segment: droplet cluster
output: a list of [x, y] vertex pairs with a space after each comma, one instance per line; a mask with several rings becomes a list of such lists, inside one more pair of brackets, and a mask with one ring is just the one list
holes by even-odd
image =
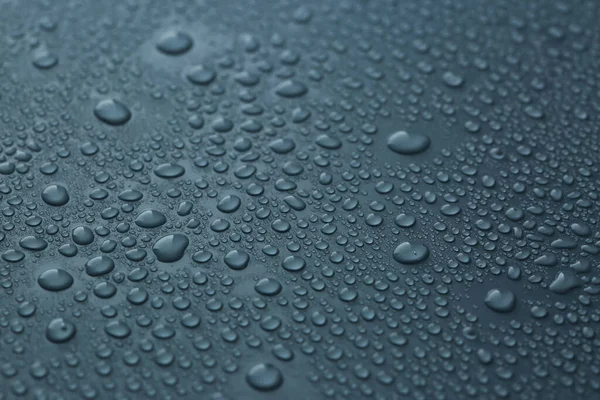
[[592, 1], [440, 0], [324, 1], [127, 1], [105, 7], [91, 1], [53, 1], [3, 3], [0, 27], [0, 399], [545, 399], [600, 399], [600, 258], [600, 128], [599, 3]]

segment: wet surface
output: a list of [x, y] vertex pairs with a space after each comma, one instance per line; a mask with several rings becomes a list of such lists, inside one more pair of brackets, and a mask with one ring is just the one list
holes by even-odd
[[592, 1], [270, 1], [176, 1], [130, 0], [109, 5], [90, 1], [2, 2], [0, 34], [0, 399], [545, 399], [594, 399], [600, 397], [599, 313], [597, 302], [600, 291], [599, 150], [599, 3]]

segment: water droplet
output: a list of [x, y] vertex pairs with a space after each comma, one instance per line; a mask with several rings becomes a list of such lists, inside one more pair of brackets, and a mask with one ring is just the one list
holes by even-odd
[[114, 261], [110, 257], [102, 255], [93, 258], [87, 261], [85, 265], [85, 269], [87, 274], [94, 277], [104, 275], [111, 272], [115, 266]]
[[56, 318], [49, 322], [46, 328], [46, 338], [50, 341], [56, 343], [63, 343], [68, 341], [74, 337], [76, 333], [76, 328], [74, 324], [62, 318]]
[[159, 262], [171, 263], [180, 260], [183, 256], [185, 251], [189, 244], [189, 239], [183, 234], [178, 233], [165, 236], [159, 239], [154, 245], [152, 249]]
[[121, 102], [115, 99], [106, 99], [99, 102], [94, 109], [94, 114], [98, 119], [107, 124], [114, 126], [122, 125], [128, 122], [132, 116], [131, 112], [127, 106]]
[[396, 247], [393, 254], [393, 258], [398, 262], [404, 264], [416, 264], [424, 261], [428, 258], [429, 254], [429, 249], [423, 244], [419, 243], [407, 242], [403, 242]]
[[282, 289], [282, 285], [278, 280], [271, 278], [263, 278], [256, 283], [255, 288], [256, 292], [262, 295], [267, 296], [274, 296], [280, 293]]
[[214, 81], [216, 77], [216, 72], [212, 69], [200, 64], [190, 68], [186, 75], [187, 79], [191, 82], [198, 85], [207, 85]]
[[193, 41], [191, 37], [186, 33], [181, 31], [175, 30], [169, 30], [161, 35], [158, 40], [156, 44], [157, 49], [163, 53], [169, 55], [180, 55], [187, 52], [191, 49], [193, 45]]
[[246, 380], [250, 386], [259, 391], [273, 391], [280, 387], [283, 383], [284, 379], [282, 374], [277, 367], [269, 363], [259, 363], [252, 367], [248, 372], [246, 376]]
[[306, 265], [306, 261], [303, 259], [297, 256], [292, 255], [287, 257], [283, 260], [282, 267], [286, 270], [290, 272], [296, 272], [300, 271], [304, 269]]
[[131, 330], [127, 324], [123, 321], [119, 320], [114, 320], [105, 325], [105, 332], [112, 337], [119, 339], [123, 339], [129, 336], [131, 332]]
[[387, 144], [389, 149], [399, 154], [408, 155], [417, 154], [423, 152], [429, 148], [431, 142], [429, 137], [425, 135], [416, 133], [410, 133], [403, 131], [399, 131], [389, 136]]
[[159, 227], [163, 225], [167, 222], [166, 216], [160, 212], [152, 209], [148, 209], [143, 211], [137, 216], [135, 220], [135, 224], [142, 228], [151, 229]]
[[234, 270], [240, 270], [244, 269], [248, 266], [250, 259], [249, 254], [241, 250], [232, 250], [225, 256], [224, 261], [226, 265], [230, 268]]
[[33, 64], [37, 69], [45, 70], [50, 69], [54, 67], [58, 64], [58, 57], [52, 54], [45, 51], [40, 52], [36, 53], [33, 59]]
[[181, 176], [185, 173], [185, 169], [181, 165], [174, 163], [166, 163], [158, 166], [154, 169], [154, 173], [159, 177], [163, 178], [168, 179], [176, 178]]
[[516, 297], [512, 291], [501, 289], [491, 289], [487, 294], [485, 298], [485, 303], [491, 310], [502, 313], [506, 313], [511, 311], [515, 308], [516, 304]]
[[68, 203], [70, 199], [70, 197], [65, 187], [61, 185], [57, 184], [53, 184], [48, 186], [43, 190], [42, 195], [42, 199], [46, 204], [57, 207], [62, 206]]
[[50, 291], [61, 291], [67, 289], [72, 286], [74, 280], [72, 276], [66, 271], [62, 269], [58, 268], [53, 268], [43, 272], [38, 278], [38, 284], [44, 289]]
[[275, 93], [282, 97], [287, 98], [295, 98], [300, 97], [304, 95], [308, 92], [308, 88], [303, 84], [299, 82], [291, 80], [286, 80], [279, 84], [275, 89]]

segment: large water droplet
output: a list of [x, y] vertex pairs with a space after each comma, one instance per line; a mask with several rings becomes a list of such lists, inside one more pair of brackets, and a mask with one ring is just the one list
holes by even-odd
[[226, 255], [224, 259], [225, 264], [230, 268], [234, 270], [240, 270], [244, 269], [248, 266], [250, 259], [249, 255], [245, 251], [239, 250], [233, 250]]
[[191, 82], [198, 85], [207, 85], [213, 81], [216, 77], [216, 72], [212, 69], [200, 64], [190, 68], [186, 75], [187, 79]]
[[234, 212], [238, 210], [241, 204], [241, 200], [238, 196], [234, 195], [229, 195], [222, 198], [217, 205], [217, 209], [222, 212], [226, 213], [230, 213]]
[[135, 219], [135, 224], [143, 228], [150, 229], [155, 228], [161, 226], [167, 222], [166, 216], [160, 212], [152, 209], [142, 211]]
[[182, 176], [185, 172], [184, 167], [178, 164], [174, 163], [166, 163], [158, 166], [154, 169], [154, 173], [159, 177], [163, 178], [168, 179], [176, 178]]
[[282, 289], [281, 283], [277, 280], [273, 278], [263, 278], [256, 283], [255, 288], [256, 292], [265, 296], [274, 296], [280, 293]]
[[74, 281], [73, 277], [66, 271], [62, 269], [58, 268], [53, 268], [43, 272], [38, 278], [38, 284], [44, 289], [50, 291], [61, 291], [71, 287]]
[[27, 236], [22, 238], [19, 243], [21, 247], [27, 250], [34, 251], [40, 251], [46, 249], [48, 243], [43, 239], [39, 237], [35, 236]]
[[388, 148], [397, 153], [407, 155], [418, 154], [428, 149], [431, 142], [429, 137], [425, 135], [416, 133], [408, 133], [404, 131], [400, 131], [395, 133], [394, 133], [389, 137], [387, 142]]
[[75, 243], [82, 246], [91, 244], [94, 240], [94, 233], [89, 227], [80, 226], [73, 229], [72, 234], [72, 238]]
[[515, 308], [516, 304], [516, 297], [513, 292], [508, 290], [498, 289], [491, 289], [487, 294], [485, 298], [485, 303], [491, 310], [502, 313], [510, 312]]
[[103, 256], [98, 256], [91, 259], [87, 261], [85, 265], [86, 273], [91, 276], [101, 276], [106, 274], [110, 272], [114, 269], [114, 261], [110, 257], [102, 255]]
[[50, 53], [46, 51], [41, 51], [36, 53], [33, 59], [33, 65], [37, 68], [43, 70], [51, 69], [58, 64], [58, 59], [55, 55]]
[[74, 324], [62, 318], [56, 318], [49, 322], [46, 328], [46, 338], [50, 341], [56, 343], [63, 343], [68, 341], [76, 335], [76, 329]]
[[163, 237], [156, 242], [152, 249], [157, 258], [160, 262], [171, 263], [180, 260], [183, 256], [185, 251], [189, 244], [189, 239], [183, 234], [178, 233], [172, 234]]
[[105, 327], [105, 332], [109, 335], [115, 338], [123, 339], [129, 336], [131, 332], [131, 330], [127, 324], [123, 321], [119, 320], [115, 320], [108, 323]]
[[106, 99], [99, 102], [94, 109], [94, 114], [98, 119], [107, 124], [114, 126], [122, 125], [129, 121], [131, 117], [131, 112], [127, 106], [118, 100], [112, 99]]
[[179, 55], [184, 53], [190, 50], [193, 45], [193, 41], [190, 35], [184, 32], [176, 30], [171, 30], [162, 34], [159, 38], [156, 44], [157, 49], [165, 54], [170, 55]]
[[299, 82], [291, 80], [286, 80], [281, 83], [275, 88], [275, 93], [282, 97], [287, 98], [292, 98], [299, 97], [304, 95], [308, 92], [308, 88], [303, 84]]
[[414, 264], [419, 263], [424, 261], [428, 258], [429, 254], [429, 249], [424, 245], [420, 243], [407, 242], [403, 242], [397, 246], [393, 253], [393, 257], [397, 262], [405, 264]]
[[305, 260], [297, 256], [292, 255], [285, 258], [282, 263], [282, 267], [286, 270], [290, 272], [297, 272], [302, 270], [305, 268], [306, 264]]
[[61, 206], [69, 203], [70, 197], [65, 187], [61, 185], [57, 184], [51, 184], [44, 189], [42, 193], [42, 200], [49, 205], [56, 206]]
[[269, 363], [259, 363], [251, 368], [246, 375], [246, 380], [249, 385], [255, 389], [262, 391], [271, 391], [280, 387], [284, 380], [283, 375], [277, 367]]

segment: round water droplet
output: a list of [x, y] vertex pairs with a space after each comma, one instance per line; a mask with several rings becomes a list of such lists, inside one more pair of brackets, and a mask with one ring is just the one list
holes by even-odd
[[36, 54], [33, 59], [33, 65], [37, 68], [43, 70], [51, 69], [58, 64], [58, 58], [54, 55], [47, 52], [43, 51]]
[[72, 276], [66, 271], [62, 269], [58, 268], [53, 268], [43, 272], [38, 278], [38, 284], [44, 289], [50, 291], [61, 291], [67, 289], [72, 286], [74, 280]]
[[217, 209], [222, 212], [227, 213], [232, 213], [238, 210], [241, 204], [241, 200], [238, 196], [234, 195], [228, 195], [223, 198], [217, 205]]
[[514, 293], [508, 290], [498, 289], [491, 289], [487, 294], [485, 298], [485, 303], [491, 310], [502, 313], [510, 312], [515, 308], [516, 304], [516, 297]]
[[393, 258], [398, 262], [404, 264], [414, 264], [419, 263], [424, 261], [428, 258], [429, 254], [429, 249], [425, 245], [418, 243], [407, 242], [403, 242], [396, 247], [393, 254]]
[[292, 272], [296, 272], [301, 270], [305, 268], [306, 264], [305, 260], [297, 256], [292, 255], [287, 257], [283, 260], [282, 267], [286, 270]]
[[119, 194], [118, 197], [120, 200], [128, 202], [136, 202], [142, 199], [143, 195], [140, 191], [132, 189], [126, 189]]
[[39, 237], [35, 236], [27, 236], [22, 238], [19, 243], [21, 247], [27, 250], [34, 251], [39, 251], [43, 250], [47, 248], [48, 244], [45, 240]]
[[56, 318], [49, 322], [46, 328], [46, 338], [50, 341], [56, 343], [63, 343], [68, 341], [76, 335], [76, 329], [74, 324], [62, 318]]
[[185, 173], [185, 169], [181, 165], [173, 163], [166, 163], [157, 166], [154, 170], [155, 175], [162, 178], [169, 179], [176, 178], [181, 176]]
[[169, 55], [179, 55], [184, 53], [190, 50], [193, 45], [193, 41], [191, 37], [186, 33], [181, 31], [175, 30], [171, 30], [162, 34], [159, 38], [156, 44], [156, 48], [163, 53]]
[[185, 251], [189, 244], [189, 239], [183, 234], [178, 233], [172, 234], [163, 237], [156, 242], [152, 249], [159, 262], [171, 263], [180, 260], [183, 256]]
[[103, 256], [98, 256], [91, 259], [86, 262], [85, 267], [86, 273], [91, 276], [101, 276], [106, 274], [112, 271], [115, 266], [114, 261], [110, 257], [102, 255]]
[[128, 107], [120, 101], [113, 99], [106, 99], [99, 102], [94, 109], [94, 114], [98, 119], [107, 124], [114, 126], [122, 125], [129, 121], [132, 115]]
[[119, 339], [123, 339], [129, 336], [131, 332], [131, 330], [127, 324], [123, 321], [119, 320], [115, 320], [109, 322], [105, 327], [105, 332], [112, 337]]
[[416, 133], [408, 133], [404, 131], [400, 131], [392, 134], [388, 139], [387, 145], [389, 149], [399, 154], [408, 155], [417, 154], [423, 152], [429, 148], [431, 142], [429, 137], [425, 135]]
[[62, 206], [68, 203], [70, 199], [70, 197], [65, 187], [61, 185], [57, 184], [53, 184], [48, 186], [43, 190], [42, 195], [42, 200], [47, 204], [53, 206]]
[[463, 77], [455, 73], [450, 71], [446, 71], [442, 76], [443, 82], [449, 87], [453, 88], [457, 88], [463, 85], [464, 81]]
[[282, 139], [277, 139], [273, 141], [269, 144], [269, 148], [274, 152], [278, 154], [286, 154], [294, 150], [296, 146], [295, 142], [291, 139], [287, 138], [280, 138]]
[[187, 79], [191, 82], [198, 85], [207, 85], [211, 83], [216, 77], [216, 73], [214, 70], [203, 65], [197, 65], [190, 68], [186, 75]]
[[80, 226], [73, 229], [72, 234], [72, 240], [77, 244], [82, 246], [91, 244], [94, 240], [94, 233], [89, 227]]
[[262, 391], [274, 391], [282, 385], [284, 380], [283, 375], [277, 367], [269, 363], [259, 363], [251, 368], [246, 375], [246, 381], [254, 389]]
[[167, 219], [165, 215], [158, 211], [151, 209], [142, 211], [135, 219], [135, 224], [142, 228], [150, 229], [159, 227], [166, 223]]
[[234, 270], [240, 270], [244, 269], [248, 266], [250, 259], [249, 255], [245, 251], [239, 250], [233, 250], [226, 255], [224, 259], [225, 264], [230, 268]]
[[277, 280], [273, 278], [263, 278], [256, 283], [255, 288], [256, 292], [262, 295], [267, 296], [274, 296], [280, 293], [282, 289], [281, 283]]
[[275, 93], [282, 97], [287, 98], [293, 98], [300, 97], [304, 95], [308, 92], [308, 88], [303, 84], [299, 82], [291, 80], [286, 80], [281, 83], [275, 88]]

